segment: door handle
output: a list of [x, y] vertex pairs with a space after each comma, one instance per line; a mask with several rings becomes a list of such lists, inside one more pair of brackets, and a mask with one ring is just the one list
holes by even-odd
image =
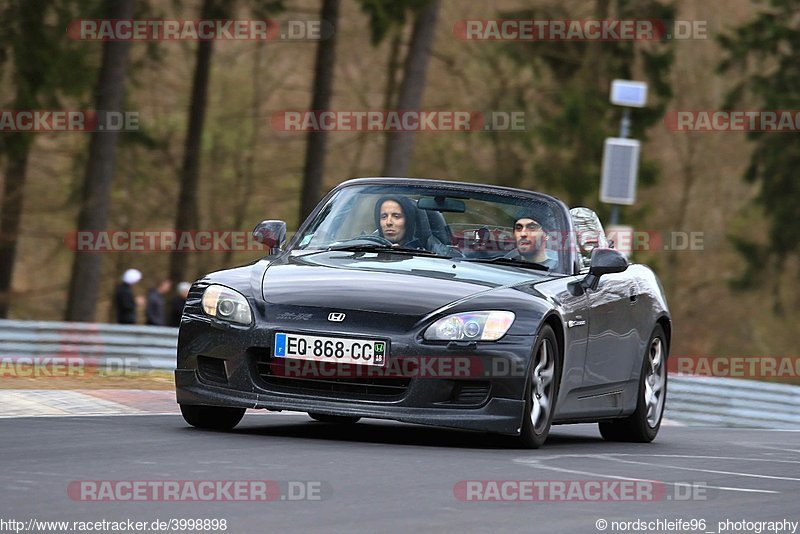
[[629, 295], [629, 299], [631, 303], [635, 303], [638, 299], [638, 292], [636, 286], [631, 286], [630, 289]]

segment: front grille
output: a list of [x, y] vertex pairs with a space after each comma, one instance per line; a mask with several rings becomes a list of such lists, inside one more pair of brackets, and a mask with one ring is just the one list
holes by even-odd
[[200, 377], [208, 381], [227, 384], [228, 380], [223, 359], [207, 357], [205, 356], [197, 356], [197, 363]]
[[328, 395], [332, 397], [350, 396], [354, 398], [376, 398], [385, 399], [402, 397], [408, 389], [411, 379], [406, 377], [363, 376], [365, 372], [364, 366], [341, 364], [337, 365], [326, 362], [309, 362], [273, 357], [271, 349], [258, 347], [249, 350], [255, 363], [255, 370], [258, 380], [270, 386], [275, 386], [291, 392]]

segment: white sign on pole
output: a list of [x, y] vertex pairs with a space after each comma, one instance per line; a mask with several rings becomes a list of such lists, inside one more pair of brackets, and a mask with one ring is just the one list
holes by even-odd
[[645, 107], [647, 98], [647, 83], [635, 81], [617, 79], [612, 81], [610, 99], [611, 103], [616, 105], [632, 107]]
[[604, 145], [600, 194], [600, 200], [605, 203], [631, 205], [635, 203], [636, 195], [636, 185], [638, 169], [640, 148], [640, 142], [634, 139], [614, 138], [606, 138]]

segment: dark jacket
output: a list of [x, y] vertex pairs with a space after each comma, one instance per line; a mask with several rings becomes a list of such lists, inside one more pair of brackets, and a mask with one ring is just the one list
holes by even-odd
[[119, 324], [136, 324], [136, 304], [131, 285], [121, 282], [115, 289], [113, 302], [116, 313], [116, 319]]
[[[557, 268], [558, 264], [558, 258], [557, 253], [546, 248], [545, 252], [547, 257], [544, 261], [540, 262], [531, 262], [533, 263], [537, 263], [546, 267], [551, 270]], [[506, 258], [518, 260], [527, 261], [520, 253], [517, 248], [515, 248], [502, 257]]]
[[151, 325], [165, 325], [165, 319], [164, 300], [162, 295], [155, 289], [149, 289], [145, 311], [146, 319], [146, 324]]

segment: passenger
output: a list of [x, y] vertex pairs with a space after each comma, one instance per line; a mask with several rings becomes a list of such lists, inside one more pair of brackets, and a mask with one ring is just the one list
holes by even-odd
[[557, 267], [558, 261], [554, 254], [546, 248], [547, 236], [545, 228], [536, 220], [540, 217], [531, 210], [524, 210], [516, 214], [513, 230], [516, 248], [508, 253], [505, 257], [539, 264], [553, 270]]
[[416, 236], [416, 207], [412, 201], [406, 197], [400, 196], [387, 196], [378, 200], [375, 207], [375, 220], [379, 235], [389, 241], [394, 245], [406, 248], [423, 249], [423, 245]]

